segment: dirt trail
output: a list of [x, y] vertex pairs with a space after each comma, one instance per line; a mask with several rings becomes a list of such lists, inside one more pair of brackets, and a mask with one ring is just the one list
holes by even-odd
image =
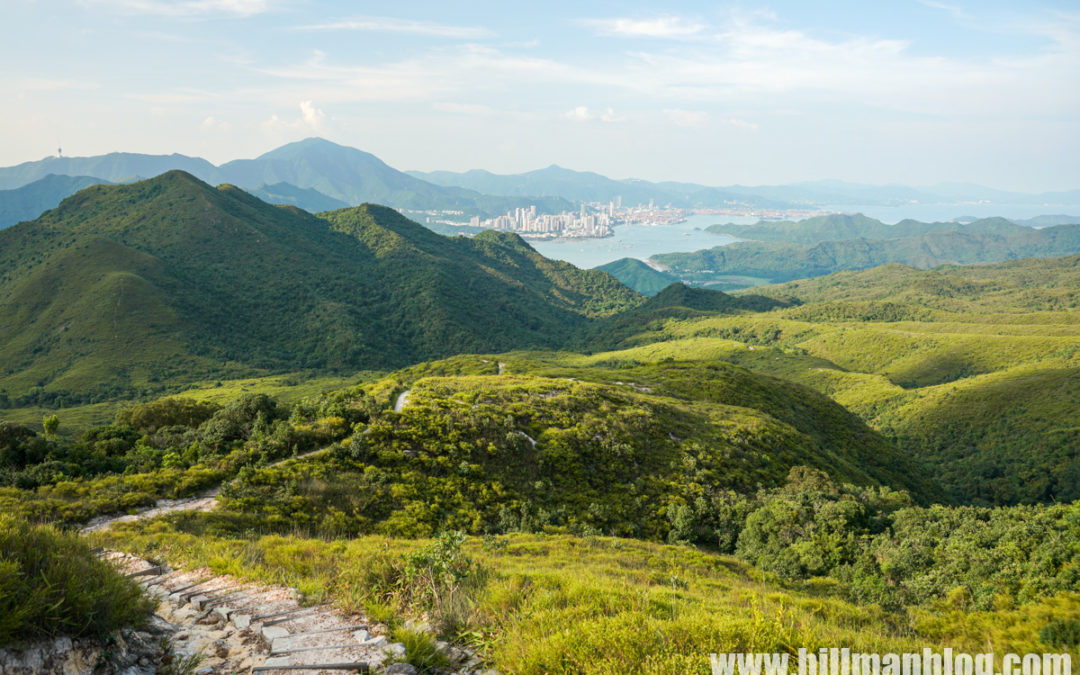
[[[130, 522], [152, 518], [174, 512], [189, 511], [211, 511], [217, 508], [221, 485], [196, 496], [174, 500], [164, 499], [157, 500], [153, 506], [141, 509], [132, 514], [125, 514], [119, 515], [113, 514], [94, 517], [79, 531], [83, 534], [105, 530], [117, 523]], [[321, 448], [310, 452], [276, 461], [268, 466], [278, 466], [290, 461], [309, 458], [329, 451], [329, 448]]]

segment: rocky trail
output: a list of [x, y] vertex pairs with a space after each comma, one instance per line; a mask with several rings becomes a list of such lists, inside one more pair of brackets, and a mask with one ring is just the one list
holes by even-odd
[[[376, 672], [400, 675], [416, 674], [416, 668], [403, 662], [406, 646], [389, 641], [387, 626], [371, 623], [364, 616], [343, 614], [327, 606], [306, 606], [296, 589], [250, 583], [227, 575], [215, 575], [208, 569], [178, 570], [117, 551], [100, 550], [97, 554], [137, 581], [160, 604], [145, 631], [126, 631], [119, 657], [112, 655], [113, 667], [105, 672], [127, 675], [148, 675], [158, 672], [162, 663], [182, 664], [187, 668], [168, 671], [208, 675], [214, 673], [323, 673]], [[181, 511], [211, 511], [218, 506], [219, 487], [186, 499], [161, 500], [137, 513], [95, 518], [80, 530], [83, 534], [109, 529], [113, 524], [146, 519]], [[450, 672], [466, 675], [485, 673], [481, 660], [469, 651], [440, 642], [439, 647], [454, 665]], [[94, 659], [65, 645], [70, 654], [50, 653], [51, 647], [42, 647], [48, 662], [90, 664]], [[0, 667], [0, 673], [91, 672], [78, 665], [57, 670]], [[326, 452], [326, 448], [276, 462], [282, 463]]]
[[[130, 666], [114, 671], [128, 675], [146, 675], [157, 672], [161, 662], [187, 665], [187, 672], [203, 675], [222, 673], [302, 673], [306, 675], [379, 672], [394, 675], [416, 674], [416, 668], [402, 661], [406, 654], [405, 644], [390, 642], [386, 626], [372, 623], [362, 615], [342, 613], [326, 605], [304, 605], [295, 588], [255, 584], [226, 575], [216, 575], [207, 569], [177, 570], [117, 551], [98, 551], [98, 555], [114, 564], [121, 572], [135, 579], [159, 604], [146, 634], [130, 636], [128, 641], [148, 643], [153, 633], [166, 637], [170, 654], [159, 654], [155, 659], [131, 649]], [[438, 643], [455, 668], [450, 672], [472, 675], [484, 672], [480, 660], [469, 651]]]

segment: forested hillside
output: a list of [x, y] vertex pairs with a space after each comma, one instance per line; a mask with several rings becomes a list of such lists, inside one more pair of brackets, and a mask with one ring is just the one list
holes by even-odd
[[[902, 238], [874, 239], [870, 238], [832, 239], [810, 232], [808, 236], [817, 243], [798, 243], [783, 238], [787, 233], [780, 232], [774, 241], [742, 241], [719, 247], [687, 253], [667, 253], [654, 255], [651, 260], [681, 280], [701, 284], [715, 282], [734, 275], [764, 278], [777, 282], [819, 276], [842, 270], [861, 270], [889, 263], [897, 263], [925, 269], [947, 264], [989, 263], [1021, 258], [1061, 256], [1080, 252], [1080, 225], [1063, 225], [1041, 229], [1026, 228], [998, 219], [990, 223], [979, 221], [969, 226], [953, 225], [952, 229]], [[799, 240], [803, 233], [799, 229], [794, 238]]]
[[232, 186], [213, 188], [179, 171], [128, 186], [92, 186], [37, 219], [0, 232], [0, 312], [9, 319], [0, 326], [0, 393], [16, 404], [105, 400], [209, 377], [306, 368], [348, 370], [396, 367], [445, 354], [559, 345], [587, 322], [636, 305], [642, 299], [608, 275], [544, 259], [515, 235], [490, 233], [470, 239], [441, 237], [387, 208], [365, 205], [316, 217], [295, 208], [271, 206]]

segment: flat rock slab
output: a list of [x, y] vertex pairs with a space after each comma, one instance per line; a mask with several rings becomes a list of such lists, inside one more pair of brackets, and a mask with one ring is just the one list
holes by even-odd
[[261, 632], [264, 639], [272, 644], [273, 640], [286, 637], [290, 635], [289, 631], [287, 629], [277, 626], [267, 626], [262, 628]]

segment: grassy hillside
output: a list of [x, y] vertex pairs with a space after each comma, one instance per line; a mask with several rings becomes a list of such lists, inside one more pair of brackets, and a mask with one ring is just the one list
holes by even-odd
[[[453, 560], [467, 559], [479, 572], [461, 584], [458, 639], [466, 641], [500, 671], [526, 674], [569, 673], [710, 673], [710, 652], [788, 652], [840, 645], [866, 653], [919, 652], [926, 646], [978, 653], [991, 639], [996, 651], [1021, 653], [1049, 651], [1038, 635], [1050, 623], [1080, 619], [1080, 597], [1068, 593], [1020, 607], [983, 611], [958, 607], [916, 608], [897, 614], [842, 599], [843, 585], [823, 580], [800, 585], [785, 582], [733, 558], [679, 546], [667, 546], [614, 538], [513, 534], [503, 538], [469, 538]], [[424, 549], [425, 542], [372, 537], [335, 541], [276, 536], [241, 538], [199, 532], [199, 522], [126, 526], [101, 538], [102, 543], [165, 558], [173, 563], [231, 573], [243, 578], [291, 584], [345, 609], [403, 617], [429, 608], [404, 605], [403, 592], [387, 586], [400, 578], [405, 556]]]
[[174, 172], [132, 185], [92, 187], [81, 192], [38, 219], [0, 232], [0, 311], [11, 320], [0, 326], [0, 391], [11, 405], [89, 402], [154, 391], [185, 382], [303, 368], [351, 370], [394, 367], [453, 352], [502, 350], [524, 346], [556, 346], [588, 321], [637, 304], [641, 298], [608, 275], [544, 259], [515, 235], [491, 233], [470, 239], [441, 237], [385, 208], [367, 205], [326, 214], [325, 220], [295, 209], [271, 206], [228, 185], [214, 189], [186, 174]]
[[897, 443], [903, 451], [931, 463], [951, 494], [958, 500], [992, 504], [1078, 499], [1076, 476], [1080, 466], [1073, 413], [1080, 405], [1080, 295], [1080, 256], [923, 271], [895, 265], [754, 289], [755, 298], [767, 297], [789, 305], [764, 313], [741, 313], [717, 316], [671, 316], [608, 335], [617, 341], [593, 341], [597, 347], [622, 349], [620, 358], [644, 363], [676, 359], [722, 360], [810, 386], [825, 393]]
[[[769, 278], [775, 282], [820, 276], [841, 270], [861, 270], [889, 263], [898, 263], [924, 269], [950, 264], [986, 263], [1029, 257], [1063, 256], [1080, 252], [1080, 225], [1065, 225], [1041, 229], [1023, 228], [999, 218], [989, 224], [984, 221], [942, 232], [934, 232], [905, 238], [824, 240], [813, 243], [798, 243], [782, 239], [787, 233], [777, 233], [777, 241], [745, 241], [690, 253], [670, 253], [654, 255], [651, 260], [682, 280], [701, 284], [732, 275], [740, 275]], [[818, 236], [815, 231], [806, 236]]]

